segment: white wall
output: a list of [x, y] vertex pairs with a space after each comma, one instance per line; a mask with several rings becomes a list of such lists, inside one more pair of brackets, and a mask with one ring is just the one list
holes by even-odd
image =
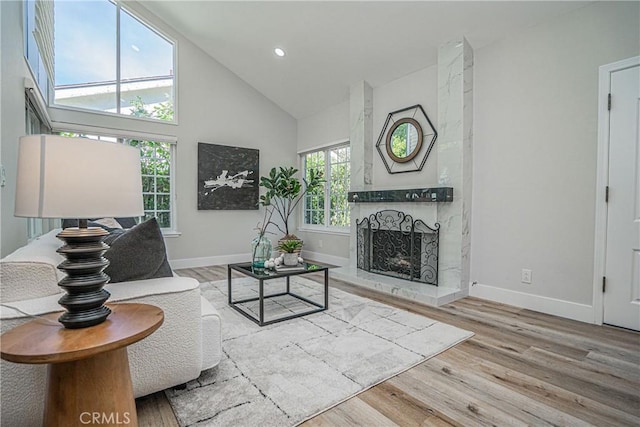
[[298, 120], [297, 135], [297, 142], [298, 152], [308, 151], [320, 147], [326, 146], [331, 143], [347, 141], [349, 138], [349, 103], [348, 100], [311, 116]]
[[18, 137], [25, 134], [25, 100], [23, 79], [28, 71], [23, 58], [22, 29], [22, 3], [18, 1], [1, 1], [0, 5], [1, 13], [0, 38], [1, 36], [0, 56], [1, 70], [0, 93], [1, 112], [0, 118], [2, 162], [5, 168], [7, 178], [6, 185], [0, 189], [0, 208], [1, 212], [0, 235], [0, 257], [5, 255], [26, 242], [26, 220], [22, 218], [14, 218], [13, 213], [14, 209], [17, 145]]
[[[535, 299], [535, 295], [577, 304], [561, 305], [558, 314], [571, 316], [567, 311], [592, 304], [592, 288], [596, 167], [598, 66], [639, 54], [639, 4], [635, 2], [604, 2], [591, 5], [547, 23], [523, 31], [475, 52], [474, 101], [474, 184], [472, 226], [472, 257], [471, 280], [479, 282], [482, 295], [508, 302], [521, 298], [534, 304], [541, 303], [539, 310], [546, 311], [555, 301]], [[521, 268], [533, 269], [533, 284], [520, 284]], [[511, 291], [526, 293], [528, 297]]]
[[[296, 164], [296, 139], [297, 123], [292, 117], [190, 42], [140, 6], [129, 4], [144, 17], [177, 41], [178, 56], [177, 77], [178, 96], [176, 101], [179, 124], [175, 125], [55, 109], [51, 112], [53, 120], [111, 127], [134, 131], [172, 135], [178, 137], [177, 158], [177, 228], [182, 236], [167, 239], [169, 258], [175, 260], [218, 257], [250, 253], [249, 244], [256, 233], [253, 229], [261, 218], [259, 211], [197, 211], [197, 142], [204, 142], [260, 149], [260, 174], [274, 166], [284, 164]], [[3, 253], [8, 253], [25, 242], [26, 233], [22, 225], [20, 230], [15, 224], [25, 221], [13, 218], [13, 195], [5, 190], [15, 185], [15, 145], [19, 136], [24, 133], [24, 101], [21, 76], [8, 76], [3, 72], [2, 86], [3, 120], [3, 162], [12, 168], [8, 173], [8, 183], [2, 194], [3, 223], [2, 227]], [[3, 7], [2, 20], [2, 61], [22, 64], [22, 18], [5, 2], [1, 2]], [[5, 51], [5, 40], [13, 50]], [[4, 129], [7, 122], [13, 125], [11, 129]]]

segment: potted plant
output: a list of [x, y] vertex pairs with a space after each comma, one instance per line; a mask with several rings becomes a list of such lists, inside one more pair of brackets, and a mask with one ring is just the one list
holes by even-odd
[[278, 245], [277, 249], [283, 252], [283, 264], [286, 266], [296, 266], [298, 263], [298, 253], [301, 248], [303, 243], [301, 240], [296, 240], [291, 239], [287, 240], [281, 240]]
[[[264, 206], [272, 206], [284, 225], [284, 230], [279, 224], [274, 224], [285, 236], [279, 241], [296, 240], [302, 242], [294, 234], [290, 233], [289, 224], [289, 220], [296, 207], [307, 193], [313, 193], [321, 188], [325, 181], [321, 172], [314, 169], [309, 169], [308, 179], [302, 178], [303, 183], [294, 175], [299, 171], [292, 167], [275, 167], [270, 170], [269, 176], [260, 178], [260, 186], [264, 187], [267, 191], [264, 195], [260, 197], [260, 203]], [[302, 246], [301, 242], [297, 250], [299, 252]]]

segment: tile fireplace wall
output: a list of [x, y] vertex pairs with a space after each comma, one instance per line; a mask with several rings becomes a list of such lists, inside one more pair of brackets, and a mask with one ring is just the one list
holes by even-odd
[[[468, 294], [470, 259], [470, 232], [472, 152], [472, 136], [473, 52], [466, 39], [461, 38], [440, 46], [438, 54], [438, 138], [436, 142], [438, 183], [417, 183], [416, 187], [435, 186], [453, 187], [454, 201], [442, 203], [420, 202], [388, 202], [350, 203], [351, 216], [349, 266], [340, 269], [335, 276], [359, 284], [372, 287], [408, 298], [416, 299], [416, 293], [425, 293], [428, 297], [418, 299], [423, 302], [439, 305]], [[367, 281], [357, 267], [357, 221], [386, 208], [401, 211], [432, 226], [437, 222], [441, 224], [440, 235], [438, 288], [434, 290], [413, 288], [410, 282], [380, 276]], [[373, 89], [365, 82], [360, 82], [351, 86], [350, 93], [351, 191], [383, 190], [372, 183], [372, 175], [374, 145], [372, 127]]]

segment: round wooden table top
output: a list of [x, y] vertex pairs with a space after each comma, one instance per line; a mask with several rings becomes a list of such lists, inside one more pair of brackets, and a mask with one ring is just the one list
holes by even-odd
[[57, 321], [61, 313], [52, 313], [19, 326], [4, 333], [0, 338], [0, 355], [2, 359], [16, 363], [37, 364], [70, 362], [124, 347], [143, 339], [159, 328], [164, 321], [164, 312], [159, 308], [148, 304], [128, 303], [106, 304], [113, 311], [103, 323], [86, 328], [76, 329], [67, 329]]

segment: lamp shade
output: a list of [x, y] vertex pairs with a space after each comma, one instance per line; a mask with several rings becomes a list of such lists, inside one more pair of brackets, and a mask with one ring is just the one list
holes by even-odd
[[140, 155], [138, 149], [122, 144], [53, 135], [32, 135], [19, 138], [18, 166], [16, 187], [15, 216], [22, 217], [53, 218], [84, 218], [139, 216], [143, 214], [142, 188]]

